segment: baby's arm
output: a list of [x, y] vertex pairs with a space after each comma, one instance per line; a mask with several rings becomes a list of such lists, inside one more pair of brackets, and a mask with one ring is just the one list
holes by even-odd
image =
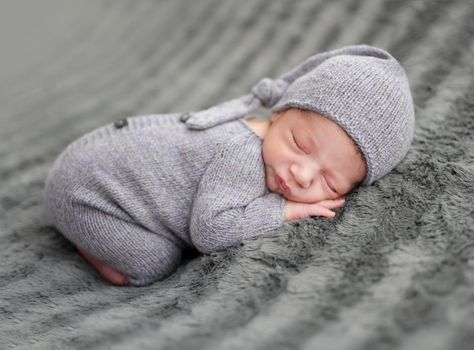
[[238, 245], [243, 239], [253, 239], [266, 232], [277, 228], [283, 224], [285, 219], [285, 199], [278, 194], [266, 191], [264, 169], [262, 165], [261, 155], [258, 151], [259, 144], [256, 138], [250, 138], [239, 135], [215, 152], [215, 157], [207, 167], [200, 181], [199, 187], [192, 208], [190, 224], [190, 235], [194, 245], [200, 252], [207, 253], [222, 250], [229, 247]]

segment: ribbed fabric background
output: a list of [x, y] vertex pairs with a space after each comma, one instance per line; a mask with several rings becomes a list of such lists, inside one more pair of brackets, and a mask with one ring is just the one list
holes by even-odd
[[[474, 322], [474, 134], [474, 3], [469, 0], [410, 1], [390, 0], [295, 1], [249, 0], [155, 1], [99, 0], [86, 2], [64, 31], [44, 42], [42, 54], [25, 58], [26, 69], [0, 73], [0, 240], [2, 248], [0, 270], [0, 349], [290, 349], [472, 349]], [[362, 42], [389, 50], [407, 70], [416, 107], [416, 131], [412, 149], [396, 169], [371, 187], [360, 189], [349, 196], [335, 221], [317, 217], [282, 227], [275, 236], [247, 242], [244, 246], [208, 256], [191, 256], [173, 277], [143, 289], [107, 285], [50, 223], [40, 202], [45, 177], [55, 157], [75, 138], [101, 125], [131, 115], [197, 110], [246, 93], [262, 76], [277, 77], [313, 53]], [[59, 14], [51, 7], [51, 19]]]

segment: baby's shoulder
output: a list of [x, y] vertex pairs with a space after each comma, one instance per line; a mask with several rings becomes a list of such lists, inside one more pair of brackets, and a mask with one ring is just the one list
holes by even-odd
[[262, 141], [258, 135], [252, 131], [248, 132], [249, 131], [243, 131], [236, 133], [227, 135], [227, 137], [223, 138], [227, 147], [232, 148], [239, 148], [256, 149], [261, 148]]

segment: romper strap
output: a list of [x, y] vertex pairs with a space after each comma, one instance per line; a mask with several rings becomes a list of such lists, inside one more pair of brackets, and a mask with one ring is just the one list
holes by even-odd
[[267, 78], [263, 78], [251, 89], [251, 93], [216, 105], [210, 108], [201, 111], [184, 113], [179, 119], [187, 124], [188, 128], [201, 130], [223, 123], [242, 118], [249, 113], [262, 106], [269, 108], [273, 107], [280, 99], [283, 94], [286, 90], [289, 84], [285, 81], [280, 79], [274, 80]]

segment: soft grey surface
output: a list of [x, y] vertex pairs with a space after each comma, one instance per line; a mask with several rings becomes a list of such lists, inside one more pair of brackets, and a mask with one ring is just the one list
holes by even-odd
[[[474, 143], [473, 139], [474, 119], [474, 4], [470, 1], [362, 1], [232, 1], [228, 0], [186, 1], [103, 1], [85, 1], [86, 6], [54, 40], [45, 40], [43, 55], [24, 57], [24, 68], [13, 74], [2, 74], [0, 82], [0, 216], [1, 261], [0, 296], [0, 348], [9, 349], [291, 349], [473, 349], [474, 340]], [[45, 177], [54, 159], [71, 140], [101, 125], [131, 115], [174, 112], [202, 109], [245, 92], [262, 76], [277, 76], [314, 52], [360, 43], [379, 46], [391, 52], [405, 67], [413, 90], [417, 117], [414, 143], [405, 160], [391, 173], [369, 188], [360, 188], [349, 197], [335, 222], [319, 217], [283, 226], [274, 236], [246, 242], [245, 246], [209, 256], [189, 256], [177, 273], [165, 281], [143, 288], [114, 287], [104, 281], [51, 225], [39, 201]], [[58, 14], [50, 8], [52, 18]]]

